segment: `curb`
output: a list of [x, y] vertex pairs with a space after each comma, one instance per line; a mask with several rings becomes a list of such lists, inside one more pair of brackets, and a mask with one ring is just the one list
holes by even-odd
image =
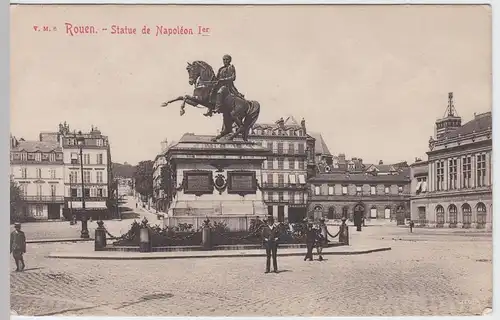
[[26, 240], [26, 243], [52, 243], [71, 242], [87, 242], [94, 241], [94, 239], [90, 238], [86, 239], [80, 238], [67, 238], [65, 239], [48, 239], [30, 240]]
[[[182, 255], [160, 256], [162, 255], [148, 255], [144, 252], [144, 256], [94, 256], [90, 255], [84, 256], [69, 256], [59, 253], [52, 253], [46, 256], [46, 258], [61, 259], [95, 260], [150, 260], [181, 259], [204, 258], [214, 258], [255, 257], [266, 257], [266, 254], [261, 252], [249, 253], [239, 252], [241, 253], [228, 254], [224, 255], [222, 254], [208, 255], [204, 254]], [[322, 255], [359, 255], [392, 250], [392, 247], [380, 247], [382, 248], [367, 249], [363, 250], [343, 251], [323, 252]], [[288, 253], [278, 253], [278, 257], [293, 256], [303, 256], [305, 252], [292, 252]]]

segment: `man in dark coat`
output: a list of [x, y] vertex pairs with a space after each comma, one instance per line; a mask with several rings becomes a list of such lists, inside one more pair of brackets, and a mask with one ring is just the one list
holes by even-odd
[[312, 261], [313, 259], [313, 249], [315, 244], [316, 238], [316, 231], [313, 227], [312, 221], [307, 222], [306, 237], [306, 242], [307, 250], [306, 255], [304, 259], [305, 262], [307, 260]]
[[272, 255], [273, 265], [273, 271], [278, 274], [277, 261], [277, 251], [279, 236], [279, 230], [278, 225], [275, 224], [273, 216], [269, 216], [267, 219], [267, 224], [263, 227], [262, 232], [262, 238], [264, 246], [266, 250], [266, 269], [265, 273], [270, 273], [270, 261]]
[[25, 265], [23, 257], [23, 254], [26, 253], [26, 238], [24, 233], [21, 229], [21, 223], [15, 223], [14, 226], [15, 230], [11, 233], [10, 238], [10, 251], [13, 255], [16, 265], [16, 272], [22, 271], [25, 269]]

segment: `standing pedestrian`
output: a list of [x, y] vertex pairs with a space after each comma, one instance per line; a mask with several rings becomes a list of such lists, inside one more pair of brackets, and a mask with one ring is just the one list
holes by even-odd
[[263, 226], [262, 233], [263, 243], [266, 250], [266, 269], [265, 274], [270, 272], [270, 261], [272, 256], [273, 264], [273, 269], [274, 273], [278, 273], [277, 260], [277, 251], [279, 236], [279, 230], [278, 226], [274, 223], [274, 219], [271, 214], [267, 219], [267, 224]]
[[324, 218], [320, 218], [317, 232], [316, 241], [317, 252], [319, 257], [318, 259], [319, 261], [323, 261], [322, 252], [323, 248], [328, 246], [328, 232], [327, 227], [325, 223], [325, 219]]
[[414, 227], [414, 223], [411, 219], [409, 224], [410, 232], [411, 234]]
[[26, 253], [26, 238], [24, 233], [21, 229], [21, 224], [16, 222], [14, 225], [15, 230], [11, 233], [10, 238], [10, 251], [12, 254], [16, 264], [16, 272], [22, 271], [25, 269], [25, 265], [23, 257], [23, 254]]
[[316, 232], [313, 228], [312, 222], [311, 221], [307, 223], [306, 236], [306, 244], [307, 250], [305, 258], [304, 256], [304, 261], [308, 260], [311, 261], [313, 260], [313, 250], [316, 239]]

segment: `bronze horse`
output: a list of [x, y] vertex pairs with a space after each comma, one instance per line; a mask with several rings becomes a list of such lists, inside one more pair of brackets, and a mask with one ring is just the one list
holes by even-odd
[[[244, 141], [248, 141], [248, 136], [250, 129], [256, 122], [260, 112], [260, 106], [259, 102], [251, 100], [246, 100], [231, 93], [227, 86], [219, 84], [216, 76], [211, 66], [203, 61], [195, 61], [192, 63], [188, 63], [187, 69], [189, 77], [189, 84], [194, 86], [193, 96], [185, 95], [161, 104], [163, 108], [169, 104], [178, 101], [183, 101], [180, 112], [181, 117], [185, 112], [185, 103], [197, 107], [200, 105], [209, 109], [207, 116], [214, 112], [223, 114], [223, 124], [220, 134], [211, 140], [216, 141], [223, 137], [228, 136], [229, 141], [241, 134]], [[215, 110], [216, 106], [216, 98], [219, 89], [220, 106], [220, 110]], [[236, 128], [232, 134], [233, 124]]]

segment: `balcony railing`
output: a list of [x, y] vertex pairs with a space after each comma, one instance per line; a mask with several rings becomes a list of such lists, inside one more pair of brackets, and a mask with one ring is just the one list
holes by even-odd
[[273, 148], [271, 149], [274, 154], [277, 154], [285, 156], [292, 156], [296, 155], [298, 156], [302, 156], [306, 155], [306, 151], [302, 150], [288, 149], [283, 149]]
[[306, 204], [306, 200], [304, 199], [297, 200], [293, 199], [267, 199], [266, 198], [265, 203], [269, 204], [274, 203], [282, 205], [287, 205], [285, 204], [294, 205], [304, 205]]
[[62, 202], [64, 201], [64, 197], [62, 196], [22, 196], [22, 199], [25, 201], [29, 201], [48, 202]]

